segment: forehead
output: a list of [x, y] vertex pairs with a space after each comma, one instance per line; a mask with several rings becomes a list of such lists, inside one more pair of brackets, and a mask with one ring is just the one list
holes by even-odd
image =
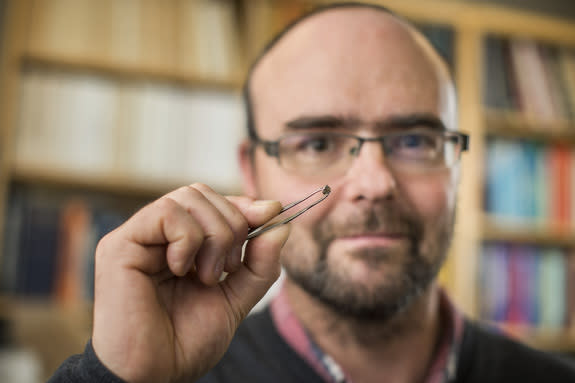
[[420, 113], [434, 114], [441, 118], [441, 85], [438, 64], [410, 28], [389, 14], [371, 9], [334, 9], [311, 17], [291, 31], [263, 58], [253, 72], [251, 91], [257, 130], [263, 138], [281, 132], [286, 121], [301, 117], [319, 115], [333, 115], [358, 118], [365, 121], [375, 121], [393, 115]]

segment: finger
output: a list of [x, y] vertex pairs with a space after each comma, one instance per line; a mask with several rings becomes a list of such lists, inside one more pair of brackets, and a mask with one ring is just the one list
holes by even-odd
[[208, 285], [212, 285], [218, 282], [223, 271], [227, 256], [231, 253], [234, 242], [235, 235], [227, 219], [214, 204], [211, 203], [202, 192], [192, 186], [186, 186], [178, 189], [161, 198], [170, 198], [177, 202], [202, 227], [204, 233], [204, 237], [202, 245], [196, 257], [196, 271], [199, 278], [202, 282]]
[[279, 260], [281, 249], [285, 243], [289, 235], [290, 229], [290, 225], [286, 224], [262, 234], [256, 238], [250, 240], [246, 247], [246, 252], [243, 264], [237, 272], [230, 274], [221, 285], [227, 290], [230, 303], [240, 318], [245, 317], [253, 307], [263, 296], [280, 275], [281, 268]]
[[[126, 261], [128, 266], [149, 274], [159, 273], [167, 264], [170, 270], [176, 275], [185, 275], [190, 269], [194, 262], [194, 258], [202, 244], [205, 235], [201, 226], [179, 205], [175, 201], [166, 198], [155, 201], [140, 210], [120, 227], [104, 239], [99, 247], [105, 249], [112, 246], [114, 249], [101, 251], [104, 254], [123, 254], [122, 261]], [[134, 248], [124, 249], [115, 249], [117, 246], [134, 246]], [[137, 250], [144, 247], [146, 251]], [[165, 248], [165, 252], [157, 250]]]
[[245, 218], [250, 228], [254, 228], [263, 225], [281, 212], [282, 207], [280, 202], [271, 200], [253, 200], [252, 198], [240, 196], [228, 196], [227, 199], [229, 201], [238, 208]]
[[[242, 214], [251, 228], [255, 228], [264, 224], [279, 214], [282, 208], [280, 202], [269, 200], [254, 200], [248, 197], [232, 196], [227, 196], [227, 200], [235, 206]], [[238, 248], [232, 255], [234, 264], [241, 264], [242, 249]], [[242, 246], [245, 239], [246, 237], [242, 237]]]
[[242, 246], [248, 234], [248, 222], [240, 210], [225, 197], [217, 193], [205, 184], [198, 183], [190, 186], [202, 193], [207, 200], [223, 215], [230, 227], [234, 235], [232, 250], [226, 258], [226, 261], [224, 269], [225, 271], [232, 272], [238, 269], [241, 263]]

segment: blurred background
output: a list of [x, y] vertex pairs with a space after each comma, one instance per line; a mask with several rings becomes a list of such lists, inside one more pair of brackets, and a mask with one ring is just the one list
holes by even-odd
[[[44, 381], [67, 356], [81, 352], [90, 334], [93, 291], [93, 253], [98, 240], [146, 203], [176, 187], [198, 181], [207, 183], [223, 194], [241, 194], [235, 148], [244, 135], [244, 111], [239, 94], [249, 64], [269, 38], [291, 20], [325, 0], [0, 0], [0, 382], [33, 383]], [[466, 314], [533, 346], [575, 359], [575, 3], [571, 0], [383, 0], [371, 2], [385, 5], [411, 20], [427, 35], [452, 68], [459, 91], [460, 129], [471, 134], [471, 151], [464, 157], [456, 233], [449, 259], [441, 272], [441, 282]]]

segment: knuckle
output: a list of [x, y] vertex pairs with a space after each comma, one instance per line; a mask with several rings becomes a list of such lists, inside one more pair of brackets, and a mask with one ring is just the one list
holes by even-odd
[[213, 190], [207, 185], [203, 183], [199, 183], [198, 181], [198, 183], [194, 183], [189, 186], [190, 188], [195, 189], [202, 192], [213, 192]]
[[205, 238], [205, 234], [203, 230], [200, 225], [195, 225], [192, 229], [187, 231], [187, 236], [189, 243], [194, 244], [202, 243], [203, 242]]
[[113, 236], [110, 232], [100, 239], [100, 240], [97, 244], [95, 251], [95, 257], [96, 259], [100, 259], [108, 253], [109, 245], [110, 241], [112, 241], [111, 237]]
[[94, 255], [95, 262], [98, 264], [108, 264], [113, 261], [118, 259], [118, 254], [123, 254], [127, 252], [123, 250], [122, 245], [124, 242], [120, 233], [118, 233], [118, 229], [110, 232], [103, 236], [97, 243]]
[[170, 197], [163, 197], [156, 201], [155, 206], [160, 212], [172, 212], [178, 208], [178, 204], [175, 200]]
[[231, 228], [227, 227], [224, 226], [218, 235], [218, 240], [222, 247], [226, 249], [231, 248], [233, 245], [235, 240], [235, 236]]
[[242, 213], [235, 209], [234, 209], [230, 217], [230, 224], [234, 232], [238, 234], [239, 236], [243, 236], [247, 235], [247, 234], [249, 227], [247, 220]]

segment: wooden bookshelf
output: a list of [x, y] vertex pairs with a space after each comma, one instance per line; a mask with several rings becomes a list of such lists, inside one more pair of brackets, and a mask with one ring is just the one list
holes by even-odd
[[532, 347], [559, 353], [572, 353], [575, 348], [575, 331], [572, 329], [536, 328], [530, 326], [526, 324], [513, 324], [485, 321], [484, 324], [499, 331]]
[[535, 223], [513, 228], [508, 225], [498, 223], [499, 219], [497, 217], [486, 215], [484, 219], [483, 228], [483, 239], [486, 241], [492, 241], [507, 242], [521, 244], [528, 244], [540, 246], [548, 246], [575, 247], [575, 235], [573, 232], [556, 230], [548, 227], [544, 227]]
[[[156, 198], [168, 192], [193, 181], [180, 180], [182, 182], [168, 182], [152, 181], [136, 177], [130, 174], [103, 174], [93, 175], [61, 171], [51, 168], [48, 169], [28, 166], [19, 166], [13, 168], [11, 177], [13, 181], [23, 184], [30, 184], [43, 185], [65, 189], [73, 189], [88, 190], [96, 192], [145, 198]], [[228, 195], [238, 195], [241, 191], [236, 188], [230, 188], [219, 192]]]
[[87, 303], [79, 304], [72, 307], [65, 307], [56, 305], [46, 300], [23, 299], [15, 300], [10, 298], [8, 317], [12, 323], [13, 335], [21, 347], [33, 350], [41, 357], [42, 368], [44, 372], [42, 378], [46, 381], [63, 361], [71, 356], [83, 352], [92, 330], [92, 306]]
[[485, 113], [485, 123], [487, 136], [500, 137], [515, 139], [525, 139], [548, 143], [560, 143], [575, 146], [575, 123], [567, 120], [563, 121], [536, 121], [529, 119], [517, 112], [511, 111], [499, 111], [487, 110]]
[[[467, 315], [476, 318], [478, 314], [477, 289], [478, 261], [483, 241], [495, 241], [575, 248], [573, 233], [560, 233], [547, 229], [511, 229], [499, 226], [495, 218], [486, 216], [483, 211], [484, 169], [487, 136], [534, 140], [546, 143], [564, 143], [575, 147], [575, 126], [573, 121], [531, 121], [515, 112], [486, 110], [482, 103], [483, 41], [487, 35], [496, 35], [508, 38], [525, 37], [554, 44], [575, 47], [575, 25], [553, 18], [491, 5], [473, 4], [443, 0], [380, 0], [367, 2], [386, 6], [416, 23], [449, 26], [455, 34], [454, 49], [455, 72], [459, 95], [459, 126], [471, 136], [471, 149], [462, 160], [462, 177], [458, 201], [458, 223], [444, 282], [457, 304]], [[97, 193], [106, 193], [137, 198], [154, 198], [174, 188], [196, 180], [184, 180], [180, 183], [143, 179], [123, 170], [104, 174], [74, 173], [35, 166], [24, 166], [15, 162], [14, 141], [17, 134], [19, 89], [25, 71], [36, 68], [53, 70], [64, 73], [97, 75], [119, 82], [148, 82], [192, 89], [204, 88], [238, 94], [243, 81], [241, 74], [245, 72], [244, 57], [238, 60], [239, 70], [226, 78], [197, 75], [193, 75], [174, 66], [114, 62], [97, 56], [68, 56], [52, 52], [30, 49], [28, 42], [32, 0], [8, 0], [8, 44], [1, 44], [6, 53], [0, 63], [0, 78], [6, 86], [0, 88], [0, 121], [2, 128], [0, 175], [0, 228], [4, 223], [7, 194], [12, 184], [86, 190]], [[49, 302], [18, 302], [7, 299], [17, 318], [27, 321], [20, 334], [25, 338], [30, 336], [32, 330], [25, 330], [34, 317], [68, 317], [67, 312]], [[558, 351], [575, 351], [575, 336], [560, 334], [535, 332], [521, 338], [526, 342], [540, 348]], [[260, 35], [269, 35], [271, 26], [276, 29], [277, 16], [270, 13], [267, 20], [253, 22], [258, 25], [239, 25], [240, 48], [260, 46], [265, 39], [260, 36], [258, 42], [250, 41], [247, 30], [251, 28]], [[61, 335], [73, 339], [74, 345], [86, 336], [86, 317], [70, 313], [71, 323], [83, 330], [74, 333], [83, 335]], [[226, 194], [240, 194], [238, 185], [219, 190]], [[243, 8], [258, 0], [238, 0]], [[309, 0], [310, 5], [334, 2], [323, 0]], [[268, 7], [276, 7], [280, 0], [266, 1]], [[34, 325], [42, 326], [39, 318]]]
[[84, 60], [46, 54], [24, 53], [21, 58], [23, 68], [37, 67], [58, 70], [64, 72], [88, 73], [110, 77], [128, 81], [145, 81], [156, 82], [194, 88], [202, 88], [217, 89], [231, 91], [239, 91], [243, 83], [243, 76], [235, 75], [230, 78], [224, 78], [201, 76], [195, 76], [187, 74], [183, 74], [173, 71], [130, 65], [112, 64], [106, 61]]
[[557, 330], [540, 330], [534, 329], [525, 336], [518, 338], [522, 341], [535, 348], [562, 353], [572, 353], [575, 348], [575, 334], [571, 331], [567, 330], [563, 331]]

